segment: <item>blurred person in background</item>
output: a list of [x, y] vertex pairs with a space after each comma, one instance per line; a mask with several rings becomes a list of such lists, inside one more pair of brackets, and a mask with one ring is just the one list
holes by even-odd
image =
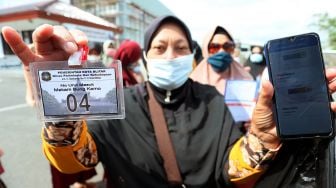
[[242, 64], [246, 61], [246, 60], [245, 56], [241, 53], [241, 50], [239, 46], [236, 46], [234, 50], [233, 55], [232, 55], [234, 60], [239, 63]]
[[195, 69], [191, 74], [190, 78], [200, 83], [215, 86], [218, 91], [224, 96], [225, 90], [226, 80], [253, 80], [252, 76], [246, 71], [245, 71], [244, 67], [233, 59], [232, 54], [234, 53], [235, 45], [234, 41], [232, 37], [227, 30], [220, 26], [216, 26], [205, 38], [203, 43], [202, 50], [204, 59]]
[[103, 44], [103, 63], [107, 66], [111, 63], [115, 56], [116, 52], [116, 46], [114, 41], [112, 40], [106, 40]]
[[102, 46], [98, 44], [94, 44], [94, 46], [90, 48], [88, 53], [87, 60], [95, 62], [98, 62], [102, 60]]
[[261, 75], [264, 70], [266, 66], [266, 62], [265, 58], [263, 54], [263, 48], [262, 46], [254, 45], [255, 46], [251, 46], [251, 54], [248, 58], [244, 64], [245, 70], [249, 71], [255, 80], [260, 80]]
[[139, 63], [139, 61], [141, 58], [141, 49], [140, 45], [136, 42], [131, 40], [124, 40], [116, 51], [114, 59], [120, 60], [122, 65], [122, 67], [123, 85], [126, 87], [131, 86], [144, 81], [144, 79], [141, 72], [141, 67]]

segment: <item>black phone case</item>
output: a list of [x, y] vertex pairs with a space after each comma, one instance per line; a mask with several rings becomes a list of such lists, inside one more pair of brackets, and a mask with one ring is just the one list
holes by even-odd
[[[278, 121], [278, 113], [276, 107], [276, 99], [274, 94], [273, 96], [273, 104], [272, 108], [273, 112], [274, 120], [276, 124], [277, 128], [277, 133], [279, 137], [283, 140], [302, 139], [324, 138], [327, 138], [334, 137], [335, 133], [335, 127], [334, 129], [335, 121], [335, 115], [330, 109], [330, 115], [332, 119], [332, 126], [331, 124], [332, 129], [331, 131], [325, 134], [302, 135], [301, 134], [295, 135], [284, 135], [280, 130], [280, 125]], [[318, 39], [320, 51], [322, 52], [322, 51], [318, 34], [314, 33], [305, 33], [307, 34], [295, 35], [291, 36], [272, 40], [268, 41], [264, 46], [264, 51], [263, 51], [266, 62], [267, 68], [268, 69], [269, 79], [273, 86], [273, 81], [272, 74], [269, 57], [268, 47], [273, 41], [284, 40], [288, 40], [294, 37], [300, 37], [306, 35], [314, 35]], [[330, 94], [327, 96], [329, 97], [329, 101], [332, 101], [332, 98]], [[324, 62], [322, 54], [321, 53], [322, 62]], [[328, 89], [327, 83], [327, 79], [326, 82], [326, 86]], [[325, 68], [323, 63], [323, 69], [325, 70]], [[326, 72], [324, 70], [324, 75], [325, 73]], [[330, 108], [330, 103], [329, 106]]]

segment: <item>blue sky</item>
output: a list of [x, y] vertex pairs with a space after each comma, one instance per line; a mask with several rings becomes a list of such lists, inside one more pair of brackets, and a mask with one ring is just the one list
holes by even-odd
[[317, 32], [320, 36], [323, 42], [326, 40], [326, 34], [318, 30], [313, 24], [315, 19], [314, 14], [327, 12], [332, 16], [336, 16], [336, 11], [335, 0], [249, 0], [159, 0], [164, 4], [179, 17], [186, 22], [190, 29], [194, 38], [201, 44], [204, 36], [208, 33], [209, 29], [216, 25], [220, 25], [224, 27], [232, 34], [234, 38], [238, 39], [243, 43], [249, 43], [264, 44], [267, 40], [282, 37], [309, 32]]

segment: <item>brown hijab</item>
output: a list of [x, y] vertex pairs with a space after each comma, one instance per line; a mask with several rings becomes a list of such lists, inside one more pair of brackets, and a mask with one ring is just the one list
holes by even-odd
[[228, 69], [222, 72], [217, 72], [213, 70], [211, 66], [207, 61], [208, 57], [209, 57], [208, 46], [210, 43], [217, 30], [219, 29], [225, 32], [229, 39], [230, 38], [233, 42], [233, 39], [229, 33], [222, 27], [220, 26], [216, 26], [205, 38], [203, 42], [202, 51], [204, 59], [202, 61], [194, 70], [189, 77], [193, 80], [202, 84], [206, 84], [210, 85], [215, 86], [218, 91], [223, 95], [224, 95], [225, 91], [226, 80], [253, 80], [253, 77], [246, 71], [242, 65], [235, 61], [233, 61]]

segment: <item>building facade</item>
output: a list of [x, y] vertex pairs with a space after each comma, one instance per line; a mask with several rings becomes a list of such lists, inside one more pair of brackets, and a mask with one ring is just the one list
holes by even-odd
[[[43, 24], [58, 25], [62, 25], [69, 29], [78, 29], [83, 31], [87, 35], [90, 42], [102, 44], [104, 41], [113, 39], [123, 31], [117, 25], [69, 4], [55, 0], [49, 0], [40, 2], [21, 5], [8, 8], [0, 9], [0, 27], [5, 26], [10, 26], [17, 30], [21, 35], [26, 44], [32, 43], [32, 33], [38, 26]], [[1, 35], [0, 40], [0, 67], [20, 64], [19, 60], [13, 53]]]
[[70, 0], [73, 5], [93, 14], [118, 25], [123, 31], [120, 36], [116, 35], [115, 41], [119, 42], [125, 39], [131, 39], [143, 44], [144, 33], [146, 28], [152, 20], [161, 15], [171, 14], [173, 13], [158, 0]]

